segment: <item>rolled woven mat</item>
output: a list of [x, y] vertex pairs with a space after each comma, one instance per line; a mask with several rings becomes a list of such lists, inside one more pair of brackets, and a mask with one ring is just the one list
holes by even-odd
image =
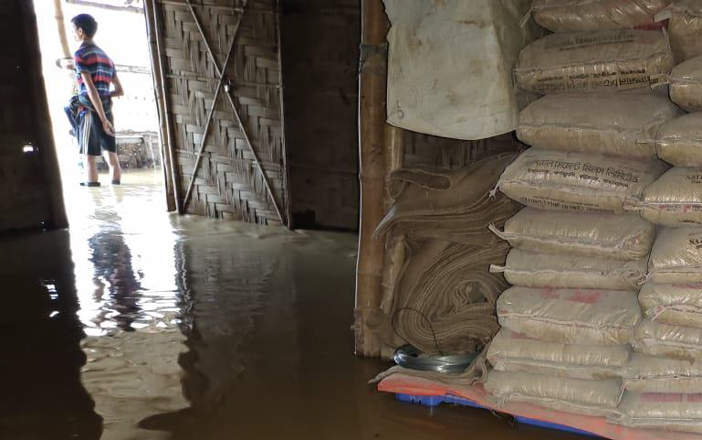
[[418, 238], [435, 238], [467, 244], [491, 246], [500, 241], [494, 237], [485, 237], [485, 231], [491, 223], [502, 224], [520, 210], [522, 206], [499, 193], [494, 197], [490, 197], [489, 193], [497, 183], [506, 166], [514, 160], [516, 154], [503, 154], [482, 160], [465, 169], [449, 172], [412, 169], [402, 169], [394, 171], [389, 178], [388, 189], [395, 202], [377, 228], [373, 237], [380, 238], [389, 233], [409, 235]]
[[370, 317], [369, 326], [387, 345], [397, 346], [403, 341], [408, 342], [426, 354], [448, 354], [475, 351], [489, 342], [499, 329], [495, 312], [495, 305], [499, 294], [509, 286], [501, 275], [489, 273], [489, 265], [505, 260], [509, 247], [507, 243], [497, 243], [489, 247], [473, 246], [434, 239], [421, 242], [407, 244], [408, 258], [396, 284], [391, 308], [388, 314], [378, 312]]

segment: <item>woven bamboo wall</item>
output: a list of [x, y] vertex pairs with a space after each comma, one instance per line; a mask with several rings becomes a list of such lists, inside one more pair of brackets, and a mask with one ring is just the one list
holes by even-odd
[[360, 0], [284, 0], [282, 26], [282, 61], [285, 92], [286, 147], [289, 155], [291, 208], [293, 224], [296, 228], [328, 227], [354, 230], [358, 228], [359, 193], [358, 170], [358, 68], [360, 33]]
[[457, 169], [465, 167], [476, 161], [492, 155], [508, 152], [521, 151], [527, 147], [518, 141], [513, 134], [509, 134], [476, 141], [462, 141], [405, 131], [405, 166], [409, 167], [420, 166], [427, 166], [432, 168], [449, 169]]
[[[0, 9], [0, 36], [6, 43], [0, 46], [0, 135], [0, 231], [39, 227], [66, 226], [57, 161], [51, 134], [51, 125], [41, 73], [41, 60], [35, 19], [31, 3], [23, 0], [7, 0]], [[24, 146], [33, 145], [34, 150], [24, 151]]]
[[[219, 66], [223, 66], [231, 40], [237, 38], [225, 76], [252, 146], [257, 153], [279, 206], [285, 207], [287, 203], [285, 167], [285, 155], [281, 125], [280, 80], [278, 52], [278, 20], [275, 0], [200, 0], [192, 0], [193, 4]], [[166, 56], [166, 95], [168, 110], [174, 129], [177, 168], [180, 174], [181, 195], [185, 194], [195, 171], [194, 167], [218, 83], [215, 67], [197, 25], [184, 0], [158, 0], [158, 12], [163, 34]], [[263, 224], [280, 224], [281, 220], [267, 192], [263, 174], [256, 165], [242, 128], [239, 124], [224, 91], [215, 104], [215, 112], [187, 212], [211, 217], [236, 219]]]

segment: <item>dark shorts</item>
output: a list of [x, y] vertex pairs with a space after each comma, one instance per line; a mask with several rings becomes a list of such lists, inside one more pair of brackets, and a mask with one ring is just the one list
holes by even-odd
[[[117, 149], [116, 142], [116, 138], [105, 133], [100, 119], [95, 112], [83, 107], [78, 112], [72, 125], [78, 141], [79, 149], [79, 153], [83, 155], [100, 156], [103, 150], [106, 151], [116, 153]], [[114, 119], [108, 102], [104, 102], [103, 105], [105, 107], [106, 115], [109, 121], [114, 125]], [[67, 108], [67, 115], [70, 110]]]

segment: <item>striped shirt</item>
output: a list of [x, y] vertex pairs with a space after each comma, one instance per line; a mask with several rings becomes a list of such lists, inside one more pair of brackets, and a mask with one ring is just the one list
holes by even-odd
[[105, 98], [110, 96], [110, 87], [113, 81], [115, 74], [115, 69], [113, 61], [107, 55], [103, 50], [93, 43], [83, 43], [79, 49], [74, 53], [74, 64], [78, 83], [80, 87], [80, 94], [87, 96], [87, 90], [85, 85], [81, 76], [82, 73], [89, 73], [96, 88], [100, 96]]

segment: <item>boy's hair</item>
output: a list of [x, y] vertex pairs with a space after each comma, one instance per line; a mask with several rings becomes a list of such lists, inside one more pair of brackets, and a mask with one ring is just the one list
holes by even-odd
[[94, 17], [88, 14], [80, 14], [72, 18], [71, 22], [78, 28], [83, 30], [87, 37], [92, 38], [97, 31], [98, 24]]

